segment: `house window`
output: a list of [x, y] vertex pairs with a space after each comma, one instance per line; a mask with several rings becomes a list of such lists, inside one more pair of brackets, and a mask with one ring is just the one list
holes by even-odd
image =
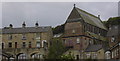
[[112, 35], [111, 42], [115, 42], [115, 37], [113, 36]]
[[36, 45], [37, 48], [40, 48], [40, 42], [37, 42]]
[[12, 40], [12, 35], [8, 35], [8, 40]]
[[119, 55], [119, 51], [117, 47], [117, 57]]
[[15, 42], [15, 48], [17, 48], [17, 42]]
[[22, 34], [22, 40], [26, 40], [26, 35], [24, 34]]
[[114, 58], [114, 52], [112, 52], [112, 58]]
[[10, 47], [12, 47], [12, 43], [10, 41], [8, 44], [8, 47], [12, 48]]
[[87, 57], [85, 58], [89, 59], [90, 58], [90, 54], [86, 54]]
[[80, 38], [77, 38], [76, 43], [80, 43]]
[[23, 42], [23, 48], [27, 47], [26, 46], [26, 42]]
[[4, 43], [2, 43], [2, 49], [4, 49]]
[[97, 59], [97, 54], [93, 54], [93, 59]]
[[66, 40], [64, 38], [63, 43], [66, 44]]
[[36, 39], [40, 39], [40, 33], [36, 33]]
[[31, 42], [29, 42], [29, 48], [33, 47], [31, 46]]
[[72, 33], [75, 33], [75, 30], [73, 28]]

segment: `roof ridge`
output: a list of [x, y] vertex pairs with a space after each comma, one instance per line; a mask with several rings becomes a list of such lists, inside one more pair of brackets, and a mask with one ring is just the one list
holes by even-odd
[[79, 8], [75, 7], [76, 8], [83, 12], [85, 12], [85, 13], [90, 15], [94, 17], [100, 19], [98, 17], [90, 13], [89, 13], [86, 11]]

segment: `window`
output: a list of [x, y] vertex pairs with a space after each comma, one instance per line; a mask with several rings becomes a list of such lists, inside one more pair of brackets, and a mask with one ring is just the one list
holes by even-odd
[[15, 42], [15, 48], [17, 48], [17, 42]]
[[95, 59], [97, 59], [97, 54], [94, 53], [92, 58]]
[[114, 51], [115, 53], [115, 58], [116, 56], [116, 50]]
[[40, 42], [35, 43], [37, 44], [36, 47], [39, 48], [40, 48]]
[[23, 42], [23, 48], [27, 47], [26, 46], [26, 42]]
[[66, 40], [64, 38], [63, 43], [66, 44]]
[[40, 39], [40, 33], [36, 33], [36, 39]]
[[4, 49], [4, 43], [2, 43], [2, 49]]
[[112, 52], [112, 58], [114, 58], [114, 52]]
[[26, 40], [26, 35], [24, 34], [22, 34], [22, 40]]
[[42, 47], [47, 47], [47, 42], [48, 41], [44, 40], [42, 42]]
[[12, 40], [12, 35], [8, 35], [8, 40]]
[[113, 36], [112, 35], [111, 42], [115, 42], [115, 37]]
[[72, 33], [75, 33], [75, 30], [72, 30]]
[[12, 48], [10, 47], [12, 47], [12, 43], [10, 41], [8, 44], [8, 47]]
[[31, 46], [31, 42], [29, 42], [29, 48], [33, 47]]
[[[18, 54], [18, 59], [23, 59], [27, 59], [27, 58], [26, 54], [20, 54], [19, 56]], [[23, 60], [23, 61], [24, 61], [25, 60]]]
[[79, 43], [80, 43], [80, 38], [77, 38], [76, 42]]
[[86, 54], [88, 60], [89, 57], [90, 59], [90, 54]]

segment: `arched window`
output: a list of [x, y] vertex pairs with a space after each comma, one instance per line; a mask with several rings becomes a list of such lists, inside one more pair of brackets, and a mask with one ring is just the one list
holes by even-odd
[[42, 59], [43, 57], [43, 55], [38, 53], [32, 55], [32, 59]]
[[27, 55], [25, 54], [20, 54], [19, 56], [18, 54], [18, 59], [27, 59]]

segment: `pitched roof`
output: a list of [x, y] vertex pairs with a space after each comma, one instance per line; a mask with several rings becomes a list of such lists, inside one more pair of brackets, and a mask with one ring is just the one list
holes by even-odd
[[[76, 10], [78, 13], [76, 14], [77, 16], [78, 18], [78, 14], [79, 14], [79, 19], [81, 16], [84, 21], [85, 22], [98, 27], [106, 30], [108, 29], [103, 25], [101, 20], [97, 17], [87, 12], [80, 9], [76, 7], [74, 7], [73, 10]], [[77, 20], [75, 20], [67, 19], [67, 22], [72, 21], [73, 22], [74, 21], [78, 21], [78, 20], [76, 17]], [[73, 15], [74, 17], [75, 14], [73, 14]], [[73, 12], [75, 13], [77, 12]], [[80, 19], [79, 20], [80, 22]]]
[[3, 28], [2, 30], [2, 34], [11, 33], [29, 33], [42, 32], [46, 32], [52, 30], [50, 26], [45, 26], [47, 27], [36, 27], [38, 28], [34, 27], [30, 27], [20, 28], [10, 28], [12, 29], [7, 28]]
[[95, 52], [101, 49], [102, 47], [102, 45], [90, 45], [86, 48], [85, 52]]
[[120, 35], [120, 25], [115, 25], [111, 27], [110, 26], [109, 32], [108, 30], [107, 36], [116, 36]]

